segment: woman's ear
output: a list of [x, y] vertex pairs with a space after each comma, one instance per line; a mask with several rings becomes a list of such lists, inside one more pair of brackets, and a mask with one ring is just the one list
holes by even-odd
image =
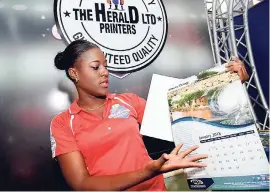
[[68, 71], [68, 73], [71, 78], [71, 80], [72, 78], [74, 82], [78, 82], [79, 78], [77, 70], [74, 68], [69, 68]]

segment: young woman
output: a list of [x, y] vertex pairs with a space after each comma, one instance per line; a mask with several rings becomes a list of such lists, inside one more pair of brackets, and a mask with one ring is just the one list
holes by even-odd
[[[182, 168], [195, 167], [203, 167], [207, 165], [197, 161], [208, 157], [205, 155], [187, 156], [199, 147], [195, 146], [182, 152], [178, 152], [182, 145], [177, 146], [170, 154], [164, 154], [157, 160], [152, 160], [148, 155], [141, 136], [139, 130], [138, 124], [142, 122], [143, 115], [146, 101], [133, 93], [117, 94], [112, 94], [108, 93], [108, 76], [107, 63], [102, 51], [95, 45], [83, 40], [78, 40], [71, 43], [64, 51], [57, 54], [55, 58], [55, 66], [61, 70], [65, 70], [67, 77], [74, 82], [79, 96], [71, 105], [69, 109], [62, 113], [54, 117], [51, 123], [51, 140], [53, 157], [57, 159], [60, 165], [64, 177], [69, 185], [75, 190], [107, 190], [111, 191], [120, 190], [132, 190], [136, 191], [141, 190], [166, 190], [162, 174], [171, 171]], [[236, 62], [228, 67], [231, 70], [237, 71], [242, 79], [246, 78], [244, 74], [241, 62]]]

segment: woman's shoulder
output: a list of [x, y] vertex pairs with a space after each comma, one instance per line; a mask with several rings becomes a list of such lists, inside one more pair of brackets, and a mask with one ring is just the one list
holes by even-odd
[[68, 108], [67, 110], [60, 112], [54, 116], [53, 117], [51, 121], [52, 123], [57, 122], [63, 122], [67, 121], [70, 117], [70, 113]]
[[138, 95], [134, 93], [130, 92], [126, 92], [117, 94], [116, 93], [110, 94], [113, 98], [123, 98], [132, 99], [138, 97]]
[[123, 100], [127, 102], [131, 102], [136, 101], [139, 97], [137, 94], [129, 92], [124, 92], [126, 93], [114, 94], [110, 94], [113, 99], [120, 100], [118, 99]]

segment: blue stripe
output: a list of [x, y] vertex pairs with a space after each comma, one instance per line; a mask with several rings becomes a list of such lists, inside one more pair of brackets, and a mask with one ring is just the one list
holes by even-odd
[[[252, 125], [254, 125], [254, 123], [251, 123], [239, 125], [234, 125], [222, 124], [221, 125], [220, 120], [216, 121], [207, 121], [206, 119], [194, 117], [183, 117], [173, 121], [172, 124], [172, 125], [177, 124], [177, 123], [186, 121], [193, 122], [198, 122], [214, 126], [218, 127], [227, 128], [232, 128], [230, 129], [237, 128], [242, 128]], [[226, 119], [221, 120], [223, 121]]]

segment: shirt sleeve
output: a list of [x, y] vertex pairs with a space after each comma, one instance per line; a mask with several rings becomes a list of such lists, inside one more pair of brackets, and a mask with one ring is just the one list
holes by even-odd
[[51, 145], [52, 157], [54, 158], [59, 155], [75, 151], [79, 151], [75, 138], [71, 129], [68, 125], [70, 124], [65, 123], [61, 117], [62, 116], [57, 116], [52, 120], [50, 128], [50, 137]]
[[140, 97], [135, 94], [133, 94], [131, 95], [132, 99], [133, 105], [137, 113], [137, 119], [140, 124], [142, 123], [144, 113], [146, 104], [146, 100]]

